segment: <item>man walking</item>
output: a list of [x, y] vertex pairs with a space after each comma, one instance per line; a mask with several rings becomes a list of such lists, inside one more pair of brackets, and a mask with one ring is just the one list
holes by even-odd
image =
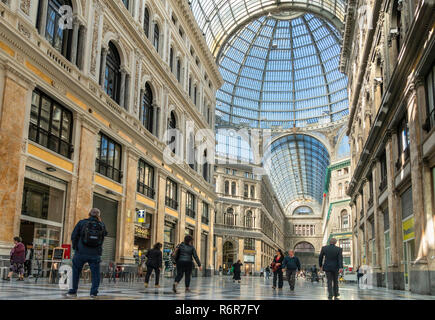
[[286, 277], [290, 287], [290, 291], [294, 291], [295, 284], [295, 280], [296, 272], [301, 270], [301, 267], [299, 259], [294, 255], [294, 250], [290, 250], [288, 251], [289, 255], [285, 257], [283, 262], [282, 265], [283, 269], [286, 269]]
[[107, 232], [104, 224], [101, 220], [100, 209], [94, 208], [89, 211], [89, 218], [78, 222], [73, 231], [71, 236], [72, 246], [75, 251], [73, 259], [73, 270], [72, 289], [70, 289], [66, 295], [68, 297], [76, 297], [77, 295], [78, 285], [81, 272], [85, 263], [88, 263], [91, 271], [92, 284], [90, 294], [91, 298], [97, 297], [100, 280], [100, 265], [104, 238], [107, 234]]
[[319, 258], [319, 263], [320, 269], [325, 271], [327, 279], [328, 291], [328, 299], [331, 300], [334, 296], [336, 300], [339, 299], [338, 276], [342, 271], [343, 267], [342, 248], [336, 247], [337, 240], [335, 238], [331, 238], [328, 246], [322, 247]]

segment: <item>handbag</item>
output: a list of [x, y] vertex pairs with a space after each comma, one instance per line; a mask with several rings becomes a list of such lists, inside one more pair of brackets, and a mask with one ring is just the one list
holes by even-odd
[[179, 252], [180, 248], [179, 250], [180, 245], [179, 243], [175, 249], [171, 256], [172, 263], [175, 264], [176, 264], [179, 258], [180, 253]]

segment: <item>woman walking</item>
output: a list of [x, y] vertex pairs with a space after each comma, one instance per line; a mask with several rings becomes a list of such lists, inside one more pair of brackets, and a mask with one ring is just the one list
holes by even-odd
[[146, 263], [147, 269], [144, 285], [146, 289], [148, 286], [149, 280], [153, 270], [155, 271], [155, 288], [159, 288], [159, 280], [160, 272], [162, 268], [162, 254], [161, 247], [162, 249], [162, 244], [158, 242], [154, 245], [153, 249], [149, 250], [146, 255], [147, 259], [148, 259]]
[[183, 242], [179, 245], [177, 247], [174, 253], [174, 259], [177, 270], [177, 274], [173, 285], [173, 289], [174, 293], [178, 293], [176, 289], [184, 274], [185, 276], [185, 287], [186, 293], [190, 291], [189, 287], [190, 285], [191, 275], [193, 267], [193, 257], [198, 265], [200, 271], [202, 271], [201, 263], [197, 255], [196, 249], [193, 246], [193, 239], [190, 235], [186, 235]]
[[276, 285], [277, 279], [278, 277], [278, 289], [282, 289], [283, 287], [283, 280], [282, 263], [284, 259], [284, 257], [283, 252], [279, 249], [277, 249], [276, 254], [271, 264], [271, 266], [273, 273], [273, 289], [276, 289]]
[[25, 256], [25, 247], [23, 243], [21, 242], [21, 238], [19, 237], [14, 237], [14, 243], [15, 245], [13, 249], [11, 250], [10, 255], [10, 261], [11, 265], [10, 267], [10, 271], [6, 280], [6, 281], [10, 281], [13, 274], [14, 273], [18, 273], [19, 275], [18, 281], [24, 281], [24, 265], [26, 257]]
[[234, 273], [233, 278], [233, 282], [238, 281], [238, 283], [241, 283], [241, 267], [243, 264], [242, 265], [241, 260], [237, 260], [237, 261], [234, 265], [233, 263]]

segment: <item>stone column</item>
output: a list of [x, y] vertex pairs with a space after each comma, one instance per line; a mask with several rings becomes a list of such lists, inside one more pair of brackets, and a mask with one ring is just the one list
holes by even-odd
[[167, 176], [162, 170], [158, 170], [157, 202], [156, 218], [154, 220], [154, 226], [153, 226], [155, 237], [156, 242], [164, 243], [164, 234], [165, 212], [165, 204], [166, 184], [166, 180]]
[[124, 108], [125, 106], [125, 101], [126, 83], [126, 76], [127, 74], [125, 69], [121, 68], [121, 75], [120, 92], [119, 103], [120, 107]]
[[74, 204], [73, 212], [75, 212], [75, 218], [74, 225], [79, 221], [88, 217], [88, 214], [93, 205], [93, 197], [94, 183], [96, 150], [97, 135], [99, 130], [98, 126], [84, 116], [81, 119], [82, 124], [80, 130], [81, 130], [80, 145], [75, 145], [75, 150], [78, 150], [79, 154], [77, 187], [76, 198], [73, 200]]
[[77, 17], [74, 17], [73, 24], [72, 42], [71, 47], [71, 60], [72, 64], [76, 65], [77, 64], [77, 60], [78, 42], [79, 32], [80, 22]]
[[100, 84], [103, 90], [104, 90], [105, 75], [106, 63], [107, 56], [108, 52], [108, 48], [104, 47], [102, 47], [101, 50], [101, 55], [100, 80]]
[[79, 29], [79, 39], [77, 53], [77, 65], [79, 69], [83, 71], [84, 70], [85, 54], [85, 49], [86, 37], [87, 29], [85, 26], [81, 25]]
[[210, 204], [209, 209], [209, 226], [210, 230], [208, 236], [208, 251], [207, 249], [208, 257], [208, 265], [206, 266], [207, 270], [207, 274], [213, 276], [214, 274], [215, 269], [214, 262], [214, 242], [214, 221], [215, 209], [211, 202]]
[[217, 270], [219, 270], [219, 266], [222, 266], [223, 268], [223, 239], [221, 236], [217, 236], [216, 243], [216, 249], [217, 253], [216, 266]]
[[[179, 209], [180, 213], [180, 217], [178, 225], [178, 243], [180, 243], [185, 240], [184, 239], [186, 226], [186, 190], [184, 186], [180, 186], [180, 205]], [[194, 239], [194, 240], [196, 244], [196, 239]]]
[[142, 109], [142, 105], [144, 96], [144, 89], [140, 89], [139, 100], [139, 109], [138, 114], [140, 122], [142, 123], [143, 119]]
[[375, 237], [375, 242], [373, 248], [376, 253], [376, 260], [371, 263], [374, 274], [374, 281], [373, 283], [377, 286], [381, 286], [382, 282], [381, 258], [381, 246], [383, 235], [380, 225], [380, 221], [379, 221], [381, 217], [379, 213], [378, 203], [379, 189], [377, 186], [379, 185], [380, 177], [379, 175], [380, 165], [379, 161], [376, 158], [372, 163], [372, 181], [373, 195], [374, 225], [373, 225]]
[[[260, 273], [260, 269], [263, 267], [262, 264], [261, 240], [257, 239], [255, 239], [255, 249], [256, 249], [254, 270], [253, 271], [253, 275], [259, 275]], [[242, 263], [244, 263], [243, 259], [242, 258]]]
[[235, 263], [239, 258], [243, 264], [244, 257], [244, 238], [238, 238], [238, 255], [239, 256], [235, 257]]
[[41, 11], [39, 23], [39, 32], [42, 37], [45, 37], [46, 29], [47, 16], [48, 8], [48, 0], [41, 0]]
[[0, 255], [9, 256], [10, 249], [13, 247], [13, 237], [18, 236], [19, 232], [21, 210], [24, 180], [26, 157], [25, 153], [27, 132], [25, 132], [27, 115], [28, 112], [30, 115], [30, 102], [34, 84], [30, 81], [15, 73], [16, 71], [6, 65], [4, 73], [4, 83], [2, 105], [0, 109], [0, 190]]
[[120, 227], [120, 240], [121, 238], [119, 256], [122, 264], [123, 263], [129, 264], [134, 263], [133, 249], [134, 245], [134, 217], [136, 209], [136, 188], [138, 164], [139, 155], [132, 148], [127, 148], [127, 161], [125, 179], [124, 187], [125, 189], [125, 201], [123, 201], [123, 206], [121, 210]]
[[201, 236], [202, 230], [201, 219], [203, 206], [202, 199], [198, 197], [197, 200], [197, 212], [196, 216], [195, 237], [194, 235], [195, 240], [195, 244], [197, 252], [202, 264], [203, 268], [205, 268], [204, 262], [204, 258], [201, 255]]
[[400, 246], [398, 242], [398, 236], [397, 234], [400, 230], [400, 216], [398, 212], [397, 202], [395, 188], [395, 164], [394, 149], [396, 140], [395, 134], [391, 132], [387, 132], [386, 152], [387, 166], [387, 181], [388, 203], [389, 210], [390, 240], [391, 263], [388, 267], [388, 282], [389, 280], [388, 288], [393, 289], [404, 289], [404, 281], [402, 276], [399, 272], [399, 254]]

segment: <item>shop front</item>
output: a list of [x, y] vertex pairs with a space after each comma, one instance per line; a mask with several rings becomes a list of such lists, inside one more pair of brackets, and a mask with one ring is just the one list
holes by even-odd
[[111, 199], [96, 193], [94, 193], [93, 200], [93, 207], [99, 209], [101, 213], [101, 218], [105, 226], [108, 233], [104, 240], [103, 246], [102, 263], [108, 264], [112, 262], [116, 262], [116, 246], [117, 232], [118, 210], [118, 201]]
[[201, 263], [203, 266], [203, 275], [206, 276], [210, 276], [209, 271], [210, 270], [207, 271], [208, 262], [207, 258], [208, 252], [208, 233], [204, 232], [202, 232], [201, 235], [201, 247], [200, 251], [201, 251], [200, 255]]
[[134, 255], [137, 260], [141, 262], [142, 258], [146, 253], [152, 246], [151, 239], [151, 235], [152, 219], [153, 215], [145, 210], [137, 210], [136, 213], [135, 223], [134, 230]]
[[163, 256], [164, 270], [166, 275], [172, 274], [173, 265], [171, 259], [171, 255], [175, 248], [176, 244], [176, 231], [177, 223], [176, 219], [166, 215], [166, 218], [164, 228], [164, 235], [163, 252]]
[[255, 271], [255, 255], [247, 254], [245, 254], [244, 257], [244, 267], [245, 275], [253, 275]]
[[62, 246], [63, 227], [65, 208], [65, 200], [67, 189], [67, 183], [64, 181], [46, 174], [30, 168], [26, 168], [24, 183], [19, 235], [22, 239], [23, 243], [26, 247], [33, 247], [32, 271], [38, 270], [38, 268], [42, 270], [42, 276], [47, 276], [48, 272], [51, 268], [54, 248]]

